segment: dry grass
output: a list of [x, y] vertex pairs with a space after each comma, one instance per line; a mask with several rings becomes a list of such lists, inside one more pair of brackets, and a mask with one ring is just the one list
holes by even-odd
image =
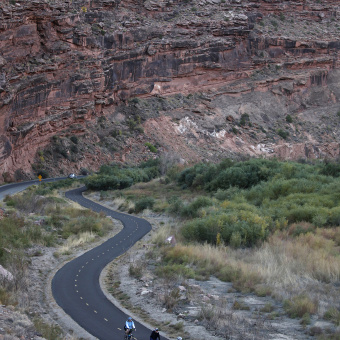
[[[301, 302], [301, 310], [308, 310], [308, 313], [315, 313], [318, 309], [317, 305], [313, 302], [316, 298], [320, 300], [324, 310], [334, 304], [334, 290], [329, 289], [329, 284], [335, 283], [340, 280], [340, 261], [338, 245], [333, 239], [340, 232], [340, 228], [324, 230], [316, 230], [315, 234], [307, 233], [294, 238], [282, 233], [278, 233], [270, 237], [268, 241], [258, 248], [248, 249], [232, 249], [224, 246], [216, 247], [207, 244], [203, 245], [185, 245], [179, 244], [166, 252], [166, 256], [177, 263], [184, 260], [187, 264], [192, 265], [196, 271], [201, 269], [209, 272], [227, 281], [233, 282], [235, 288], [243, 292], [252, 291], [265, 291], [283, 300], [288, 299], [295, 301]], [[169, 234], [165, 229], [161, 229], [154, 239], [164, 239], [164, 235]], [[307, 289], [310, 293], [309, 306], [305, 299], [296, 299], [297, 296], [304, 296]]]
[[187, 190], [183, 190], [173, 183], [165, 184], [164, 185], [160, 179], [155, 179], [151, 181], [144, 183], [138, 183], [128, 188], [123, 190], [124, 196], [132, 196], [136, 198], [144, 197], [146, 196], [155, 198], [156, 200], [160, 199], [161, 200], [166, 200], [171, 197], [176, 196], [181, 197], [181, 199], [190, 201], [199, 195], [203, 194], [203, 192]]
[[258, 315], [255, 322], [251, 322], [233, 311], [229, 311], [226, 307], [226, 301], [222, 299], [213, 304], [202, 304], [198, 317], [202, 325], [203, 325], [208, 329], [213, 329], [216, 335], [218, 335], [226, 339], [245, 340], [262, 339], [266, 339], [264, 330], [268, 328], [265, 317]]
[[174, 232], [173, 228], [169, 225], [165, 225], [161, 227], [156, 231], [154, 232], [151, 239], [151, 243], [155, 244], [159, 246], [164, 245], [165, 240]]
[[113, 200], [113, 205], [117, 207], [120, 210], [131, 212], [134, 211], [135, 205], [134, 203], [130, 201], [123, 197], [118, 197]]
[[302, 279], [304, 282], [316, 280], [327, 283], [332, 282], [337, 282], [340, 278], [340, 259], [336, 254], [336, 246], [334, 241], [325, 238], [320, 234], [312, 234], [308, 233], [293, 239], [284, 239], [281, 234], [272, 236], [266, 244], [265, 244], [253, 254], [254, 262], [257, 270], [267, 283], [274, 285], [283, 289], [290, 286], [299, 286]]
[[85, 232], [78, 235], [71, 235], [62, 246], [58, 249], [57, 253], [60, 254], [64, 255], [71, 254], [72, 252], [75, 248], [85, 244], [93, 241], [96, 236], [94, 233], [89, 232]]
[[314, 314], [316, 313], [318, 306], [318, 305], [317, 301], [313, 301], [307, 294], [302, 294], [285, 301], [284, 306], [285, 310], [290, 317], [294, 318], [298, 317], [300, 318], [307, 314], [307, 315]]

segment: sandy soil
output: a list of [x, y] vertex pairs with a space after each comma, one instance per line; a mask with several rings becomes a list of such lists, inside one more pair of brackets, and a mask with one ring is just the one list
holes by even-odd
[[[175, 223], [171, 218], [147, 210], [141, 215], [153, 225], [153, 231], [140, 241], [123, 256], [114, 261], [115, 275], [119, 274], [120, 290], [128, 296], [131, 304], [141, 308], [152, 319], [172, 325], [182, 322], [184, 326], [183, 331], [188, 335], [176, 334], [186, 339], [200, 339], [209, 340], [226, 339], [226, 334], [231, 339], [240, 339], [245, 340], [249, 339], [288, 340], [312, 339], [297, 319], [291, 319], [285, 316], [282, 304], [269, 297], [258, 297], [253, 294], [242, 294], [233, 290], [232, 285], [212, 277], [208, 281], [184, 280], [170, 282], [158, 279], [154, 273], [154, 266], [144, 257], [150, 247], [151, 236], [161, 225]], [[198, 316], [203, 308], [220, 308], [223, 312], [223, 335], [218, 333], [207, 320], [199, 320]], [[175, 288], [179, 290], [178, 304], [170, 313], [164, 306], [164, 295]], [[122, 305], [108, 291], [108, 286], [104, 282], [109, 272], [109, 265], [102, 274], [102, 287], [111, 301], [123, 309]], [[129, 273], [130, 264], [134, 265], [143, 263], [143, 276], [139, 279], [131, 277]], [[98, 194], [92, 194], [90, 198], [112, 208], [116, 208], [112, 202], [100, 200]], [[259, 313], [267, 305], [271, 305], [274, 309], [269, 313]], [[239, 303], [247, 309], [233, 309], [235, 302]], [[142, 322], [144, 321], [136, 314], [132, 316]], [[158, 326], [157, 324], [148, 324], [150, 328]]]
[[[306, 332], [298, 320], [291, 319], [284, 316], [282, 305], [268, 297], [261, 298], [251, 294], [242, 294], [234, 291], [230, 283], [221, 282], [212, 276], [209, 281], [180, 280], [166, 281], [158, 279], [154, 273], [154, 266], [146, 260], [145, 255], [150, 247], [151, 232], [133, 247], [124, 255], [114, 261], [115, 270], [119, 275], [120, 284], [119, 289], [129, 297], [129, 301], [134, 306], [138, 306], [149, 316], [143, 320], [140, 315], [132, 313], [121, 306], [117, 299], [108, 292], [107, 277], [111, 265], [106, 267], [101, 276], [101, 285], [105, 293], [110, 300], [138, 320], [151, 328], [158, 326], [152, 320], [174, 326], [179, 323], [183, 323], [183, 328], [178, 329], [176, 336], [181, 335], [185, 339], [213, 340], [224, 339], [238, 339], [299, 340], [312, 338]], [[51, 325], [58, 325], [66, 332], [65, 339], [94, 339], [61, 310], [53, 299], [51, 292], [51, 281], [55, 272], [68, 261], [105, 240], [97, 239], [94, 243], [89, 244], [70, 255], [55, 257], [56, 248], [37, 247], [29, 251], [31, 261], [28, 272], [27, 292], [20, 298], [21, 304], [15, 308], [0, 306], [0, 340], [33, 339], [42, 339], [35, 329], [32, 323], [32, 317], [36, 315]], [[203, 310], [207, 311], [209, 308], [213, 310], [220, 309], [222, 314], [224, 335], [218, 334], [213, 324], [206, 319], [201, 319], [197, 316]], [[169, 217], [155, 214], [146, 210], [143, 217], [149, 220], [155, 230], [165, 223], [173, 223]], [[179, 294], [177, 304], [171, 312], [164, 307], [164, 296], [172, 289], [177, 289]], [[131, 277], [129, 273], [129, 266], [136, 263], [143, 263], [143, 276], [138, 279]], [[272, 318], [271, 314], [258, 312], [268, 304], [272, 304], [276, 317]], [[104, 238], [106, 239], [115, 235], [123, 226], [115, 220], [111, 233]], [[93, 194], [89, 197], [109, 207], [114, 208], [111, 202], [100, 201], [98, 194]], [[235, 301], [246, 306], [247, 309], [233, 309]], [[328, 326], [319, 324], [320, 328]], [[177, 331], [172, 331], [173, 337]]]
[[[277, 340], [281, 339], [290, 340], [307, 339], [311, 338], [306, 333], [299, 321], [283, 316], [283, 306], [268, 297], [261, 298], [251, 294], [242, 294], [234, 291], [231, 284], [223, 282], [213, 277], [206, 281], [186, 280], [167, 282], [157, 279], [148, 265], [141, 279], [135, 279], [129, 275], [129, 265], [145, 259], [146, 248], [140, 242], [123, 257], [115, 262], [116, 269], [115, 274], [119, 273], [120, 290], [129, 296], [130, 303], [141, 308], [152, 318], [164, 323], [175, 325], [181, 321], [184, 325], [183, 330], [189, 337], [184, 334], [176, 334], [186, 339], [219, 340], [226, 339], [226, 333], [232, 339], [263, 339]], [[203, 305], [206, 309], [222, 307], [225, 309], [222, 315], [224, 322], [223, 328], [225, 335], [217, 334], [216, 329], [211, 328], [212, 324], [198, 318]], [[178, 304], [170, 314], [164, 307], [163, 295], [175, 288], [179, 289], [180, 293]], [[269, 314], [257, 312], [268, 304], [274, 305], [274, 310], [279, 316], [271, 320]], [[236, 301], [250, 310], [234, 310], [233, 306]], [[118, 301], [113, 298], [115, 304], [119, 305]], [[138, 315], [133, 316], [138, 320]], [[156, 328], [157, 324], [152, 326]], [[142, 240], [147, 243], [146, 239]]]

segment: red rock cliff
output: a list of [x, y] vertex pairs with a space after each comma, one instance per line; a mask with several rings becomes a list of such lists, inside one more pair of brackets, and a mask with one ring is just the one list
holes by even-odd
[[[277, 155], [284, 158], [315, 157], [335, 157], [339, 156], [337, 107], [340, 94], [339, 74], [338, 70], [340, 42], [338, 37], [340, 8], [337, 0], [319, 1], [221, 0], [182, 1], [170, 0], [125, 1], [105, 0], [81, 1], [5, 1], [0, 6], [0, 160], [1, 173], [6, 175], [24, 173], [28, 175], [46, 166], [54, 174], [63, 169], [97, 168], [101, 163], [113, 160], [137, 162], [150, 155], [144, 145], [146, 140], [158, 145], [159, 152], [175, 154], [187, 161], [216, 158], [238, 154], [261, 155]], [[73, 142], [66, 139], [77, 135]], [[294, 121], [287, 120], [287, 115], [292, 116]]]

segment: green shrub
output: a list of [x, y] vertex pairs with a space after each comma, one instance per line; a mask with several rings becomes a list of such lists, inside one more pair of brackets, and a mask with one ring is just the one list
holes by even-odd
[[232, 306], [232, 309], [237, 310], [250, 310], [250, 307], [247, 305], [242, 301], [235, 300]]
[[[178, 304], [180, 297], [180, 290], [177, 288], [175, 288], [168, 292], [164, 295], [164, 304], [166, 308], [170, 310]], [[179, 324], [170, 325], [176, 329], [179, 328], [183, 328], [183, 323], [177, 323]], [[182, 327], [179, 325], [182, 324]], [[178, 325], [180, 326], [177, 326]]]
[[300, 321], [300, 325], [301, 324], [304, 326], [306, 326], [310, 324], [311, 322], [311, 318], [309, 313], [305, 313], [302, 317]]
[[281, 129], [280, 128], [277, 132], [278, 135], [282, 138], [286, 140], [288, 138], [289, 134], [289, 132], [287, 131], [285, 131]]
[[293, 318], [302, 317], [306, 314], [315, 314], [318, 308], [317, 303], [312, 300], [311, 300], [309, 296], [305, 294], [303, 294], [294, 297], [288, 300], [284, 300], [284, 308], [289, 317]]
[[292, 123], [293, 121], [292, 117], [290, 117], [292, 116], [288, 114], [286, 117], [286, 122], [288, 123]]
[[320, 173], [327, 176], [339, 177], [340, 175], [340, 163], [338, 162], [327, 162], [326, 164], [325, 162], [321, 168]]
[[168, 199], [168, 201], [169, 205], [168, 210], [169, 213], [174, 214], [180, 214], [183, 204], [184, 204], [182, 200], [177, 196], [173, 196]]
[[271, 20], [271, 24], [276, 28], [278, 25], [278, 24], [275, 20]]
[[236, 127], [232, 127], [232, 132], [236, 135], [240, 133], [240, 132]]
[[240, 232], [236, 231], [234, 232], [232, 232], [230, 240], [230, 246], [234, 248], [239, 248], [242, 244], [242, 238]]
[[231, 266], [224, 266], [224, 267], [220, 269], [217, 273], [217, 277], [221, 280], [225, 282], [233, 282], [239, 279], [242, 274], [241, 270], [239, 268], [235, 268]]
[[240, 125], [242, 126], [249, 125], [250, 121], [250, 119], [249, 114], [245, 113], [241, 115], [240, 121]]
[[76, 136], [71, 136], [70, 139], [74, 144], [78, 144], [78, 137]]
[[207, 242], [211, 244], [216, 244], [217, 236], [218, 232], [222, 242], [229, 245], [233, 240], [233, 245], [251, 246], [256, 244], [258, 242], [265, 240], [268, 235], [268, 221], [267, 221], [255, 213], [242, 210], [238, 212], [229, 212], [212, 215], [197, 219], [197, 218], [186, 223], [181, 229], [182, 236], [188, 241]]
[[78, 234], [86, 232], [92, 232], [101, 235], [102, 227], [102, 225], [99, 219], [94, 216], [81, 216], [79, 217], [71, 220], [65, 224], [62, 228], [62, 234], [63, 238], [67, 238], [71, 235], [74, 234]]
[[160, 266], [156, 268], [156, 275], [165, 278], [169, 279], [173, 279], [174, 277], [193, 278], [195, 277], [195, 273], [193, 269], [181, 264], [167, 264], [169, 265]]
[[260, 312], [265, 313], [271, 313], [274, 309], [273, 305], [270, 303], [266, 303], [265, 306], [260, 309]]
[[55, 325], [51, 325], [42, 320], [40, 317], [34, 317], [33, 321], [35, 328], [41, 335], [42, 336], [47, 339], [59, 339], [62, 335], [63, 333], [59, 326]]
[[181, 216], [188, 218], [198, 217], [198, 212], [200, 208], [213, 205], [213, 201], [209, 198], [204, 196], [202, 196], [195, 199], [195, 200], [190, 203], [186, 205], [181, 207]]
[[156, 153], [157, 153], [157, 148], [155, 146], [148, 142], [147, 141], [144, 145], [148, 147], [151, 152]]
[[135, 278], [140, 279], [142, 277], [143, 273], [143, 266], [139, 263], [133, 264], [131, 263], [129, 267], [129, 272], [130, 276], [135, 277]]
[[87, 177], [84, 181], [88, 189], [95, 190], [116, 190], [123, 189], [129, 187], [135, 183], [142, 182], [146, 182], [160, 175], [159, 165], [153, 166], [144, 165], [141, 168], [137, 167], [120, 167], [116, 165], [102, 165], [98, 174]]
[[[0, 287], [0, 304], [3, 305], [13, 305], [17, 304], [17, 301], [15, 295], [10, 291], [4, 288]], [[0, 258], [1, 260], [1, 256]]]
[[40, 175], [41, 175], [43, 179], [49, 178], [49, 174], [47, 170], [42, 169], [40, 170], [36, 173], [38, 177]]
[[309, 206], [298, 206], [300, 207], [295, 207], [289, 211], [288, 210], [287, 215], [286, 217], [289, 223], [299, 222], [303, 221], [312, 223], [314, 217], [317, 212], [315, 211], [315, 207]]
[[[54, 234], [50, 234], [50, 235], [43, 233], [40, 227], [27, 222], [23, 219], [15, 216], [8, 216], [0, 220], [0, 263], [4, 263], [11, 258], [18, 252], [22, 249], [24, 249], [30, 246], [34, 243], [36, 244], [53, 245], [55, 240]], [[13, 249], [12, 253], [4, 250], [4, 249]]]
[[324, 317], [325, 320], [328, 320], [332, 322], [337, 326], [340, 326], [340, 310], [334, 307], [332, 307], [326, 311], [323, 317]]
[[152, 209], [155, 202], [154, 198], [152, 197], [144, 197], [140, 199], [135, 203], [135, 212], [138, 213], [144, 210], [145, 209]]

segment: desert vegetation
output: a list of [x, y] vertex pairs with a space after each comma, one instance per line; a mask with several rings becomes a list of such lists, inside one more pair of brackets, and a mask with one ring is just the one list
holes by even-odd
[[[165, 177], [160, 180], [137, 184], [120, 192], [106, 193], [106, 198], [119, 199], [121, 208], [129, 206], [131, 212], [141, 212], [141, 207], [177, 217], [177, 227], [163, 226], [153, 237], [152, 243], [156, 245], [147, 255], [147, 260], [154, 266], [153, 273], [166, 282], [173, 280], [180, 282], [187, 279], [208, 280], [211, 275], [223, 281], [232, 283], [234, 289], [242, 293], [253, 294], [260, 297], [269, 296], [282, 304], [285, 314], [292, 318], [298, 318], [303, 326], [321, 339], [338, 339], [339, 313], [340, 247], [339, 192], [340, 168], [339, 163], [321, 162], [310, 163], [302, 162], [282, 162], [275, 160], [255, 159], [239, 162], [227, 159], [217, 164], [204, 163], [185, 168], [175, 167], [169, 169]], [[313, 327], [313, 320], [328, 320], [334, 325], [326, 331]], [[205, 319], [207, 326], [212, 319], [218, 324], [220, 308], [209, 309], [209, 320]], [[166, 308], [173, 308], [179, 301], [174, 292], [164, 304]], [[165, 245], [164, 240], [173, 233], [178, 241], [176, 245]], [[152, 204], [139, 205], [135, 211], [131, 208], [146, 197]], [[201, 316], [203, 321], [207, 312], [206, 305]], [[270, 315], [275, 318], [275, 311], [268, 307]]]
[[[183, 301], [183, 293], [178, 288], [179, 283], [188, 289], [187, 280], [208, 280], [213, 276], [223, 282], [232, 284], [233, 291], [260, 297], [270, 297], [279, 303], [286, 316], [297, 319], [310, 335], [314, 335], [321, 339], [338, 339], [340, 314], [339, 288], [340, 274], [340, 220], [339, 199], [340, 164], [336, 162], [283, 162], [276, 160], [255, 159], [240, 161], [226, 159], [217, 164], [202, 163], [187, 167], [169, 164], [162, 172], [162, 161], [150, 160], [139, 167], [103, 166], [98, 174], [90, 176], [85, 182], [91, 190], [100, 190], [100, 200], [111, 201], [113, 206], [131, 213], [142, 213], [146, 211], [173, 217], [176, 221], [175, 225], [162, 224], [152, 237], [151, 247], [140, 262], [129, 266], [130, 275], [139, 280], [145, 271], [150, 270], [164, 285], [166, 291], [159, 300], [167, 310], [175, 310]], [[0, 263], [15, 274], [15, 282], [2, 280], [0, 290], [0, 300], [2, 304], [21, 304], [20, 293], [27, 290], [26, 270], [32, 246], [37, 255], [45, 247], [56, 247], [55, 257], [71, 253], [73, 249], [105, 234], [110, 228], [111, 222], [104, 217], [69, 203], [58, 192], [71, 184], [69, 180], [32, 187], [21, 194], [7, 197], [5, 201], [6, 216], [0, 221]], [[234, 316], [233, 311], [250, 310], [246, 303], [236, 300], [226, 309], [227, 303], [220, 300], [200, 305], [199, 322], [209, 328], [217, 329], [218, 334], [228, 336], [243, 336], [253, 328]], [[281, 314], [268, 302], [258, 313], [268, 315], [267, 318], [278, 318]], [[170, 235], [174, 235], [177, 243], [169, 245], [163, 241]], [[326, 330], [314, 325], [319, 319], [329, 325]], [[242, 331], [235, 335], [234, 323], [244, 326]], [[50, 329], [51, 334], [59, 331]]]
[[[2, 276], [0, 280], [0, 305], [13, 306], [19, 311], [23, 311], [32, 316], [31, 321], [27, 321], [27, 325], [33, 324], [36, 330], [47, 339], [64, 338], [62, 330], [56, 325], [52, 325], [37, 314], [34, 306], [34, 313], [31, 312], [30, 290], [31, 280], [29, 267], [33, 257], [41, 256], [45, 253], [46, 247], [50, 248], [55, 257], [72, 254], [78, 247], [91, 242], [100, 236], [102, 236], [112, 229], [112, 221], [107, 219], [105, 215], [94, 213], [64, 199], [62, 191], [78, 184], [74, 181], [67, 180], [58, 182], [42, 184], [28, 188], [22, 193], [6, 197], [2, 206], [5, 215], [0, 219], [0, 263], [12, 276]], [[27, 328], [32, 329], [32, 325]]]
[[99, 173], [88, 177], [85, 181], [87, 188], [91, 190], [102, 190], [123, 189], [129, 187], [135, 183], [142, 182], [146, 182], [158, 176], [160, 172], [159, 165], [159, 160], [155, 159], [156, 160], [150, 160], [141, 164], [139, 167], [123, 167], [115, 164], [110, 166], [111, 165], [103, 165], [100, 169]]

